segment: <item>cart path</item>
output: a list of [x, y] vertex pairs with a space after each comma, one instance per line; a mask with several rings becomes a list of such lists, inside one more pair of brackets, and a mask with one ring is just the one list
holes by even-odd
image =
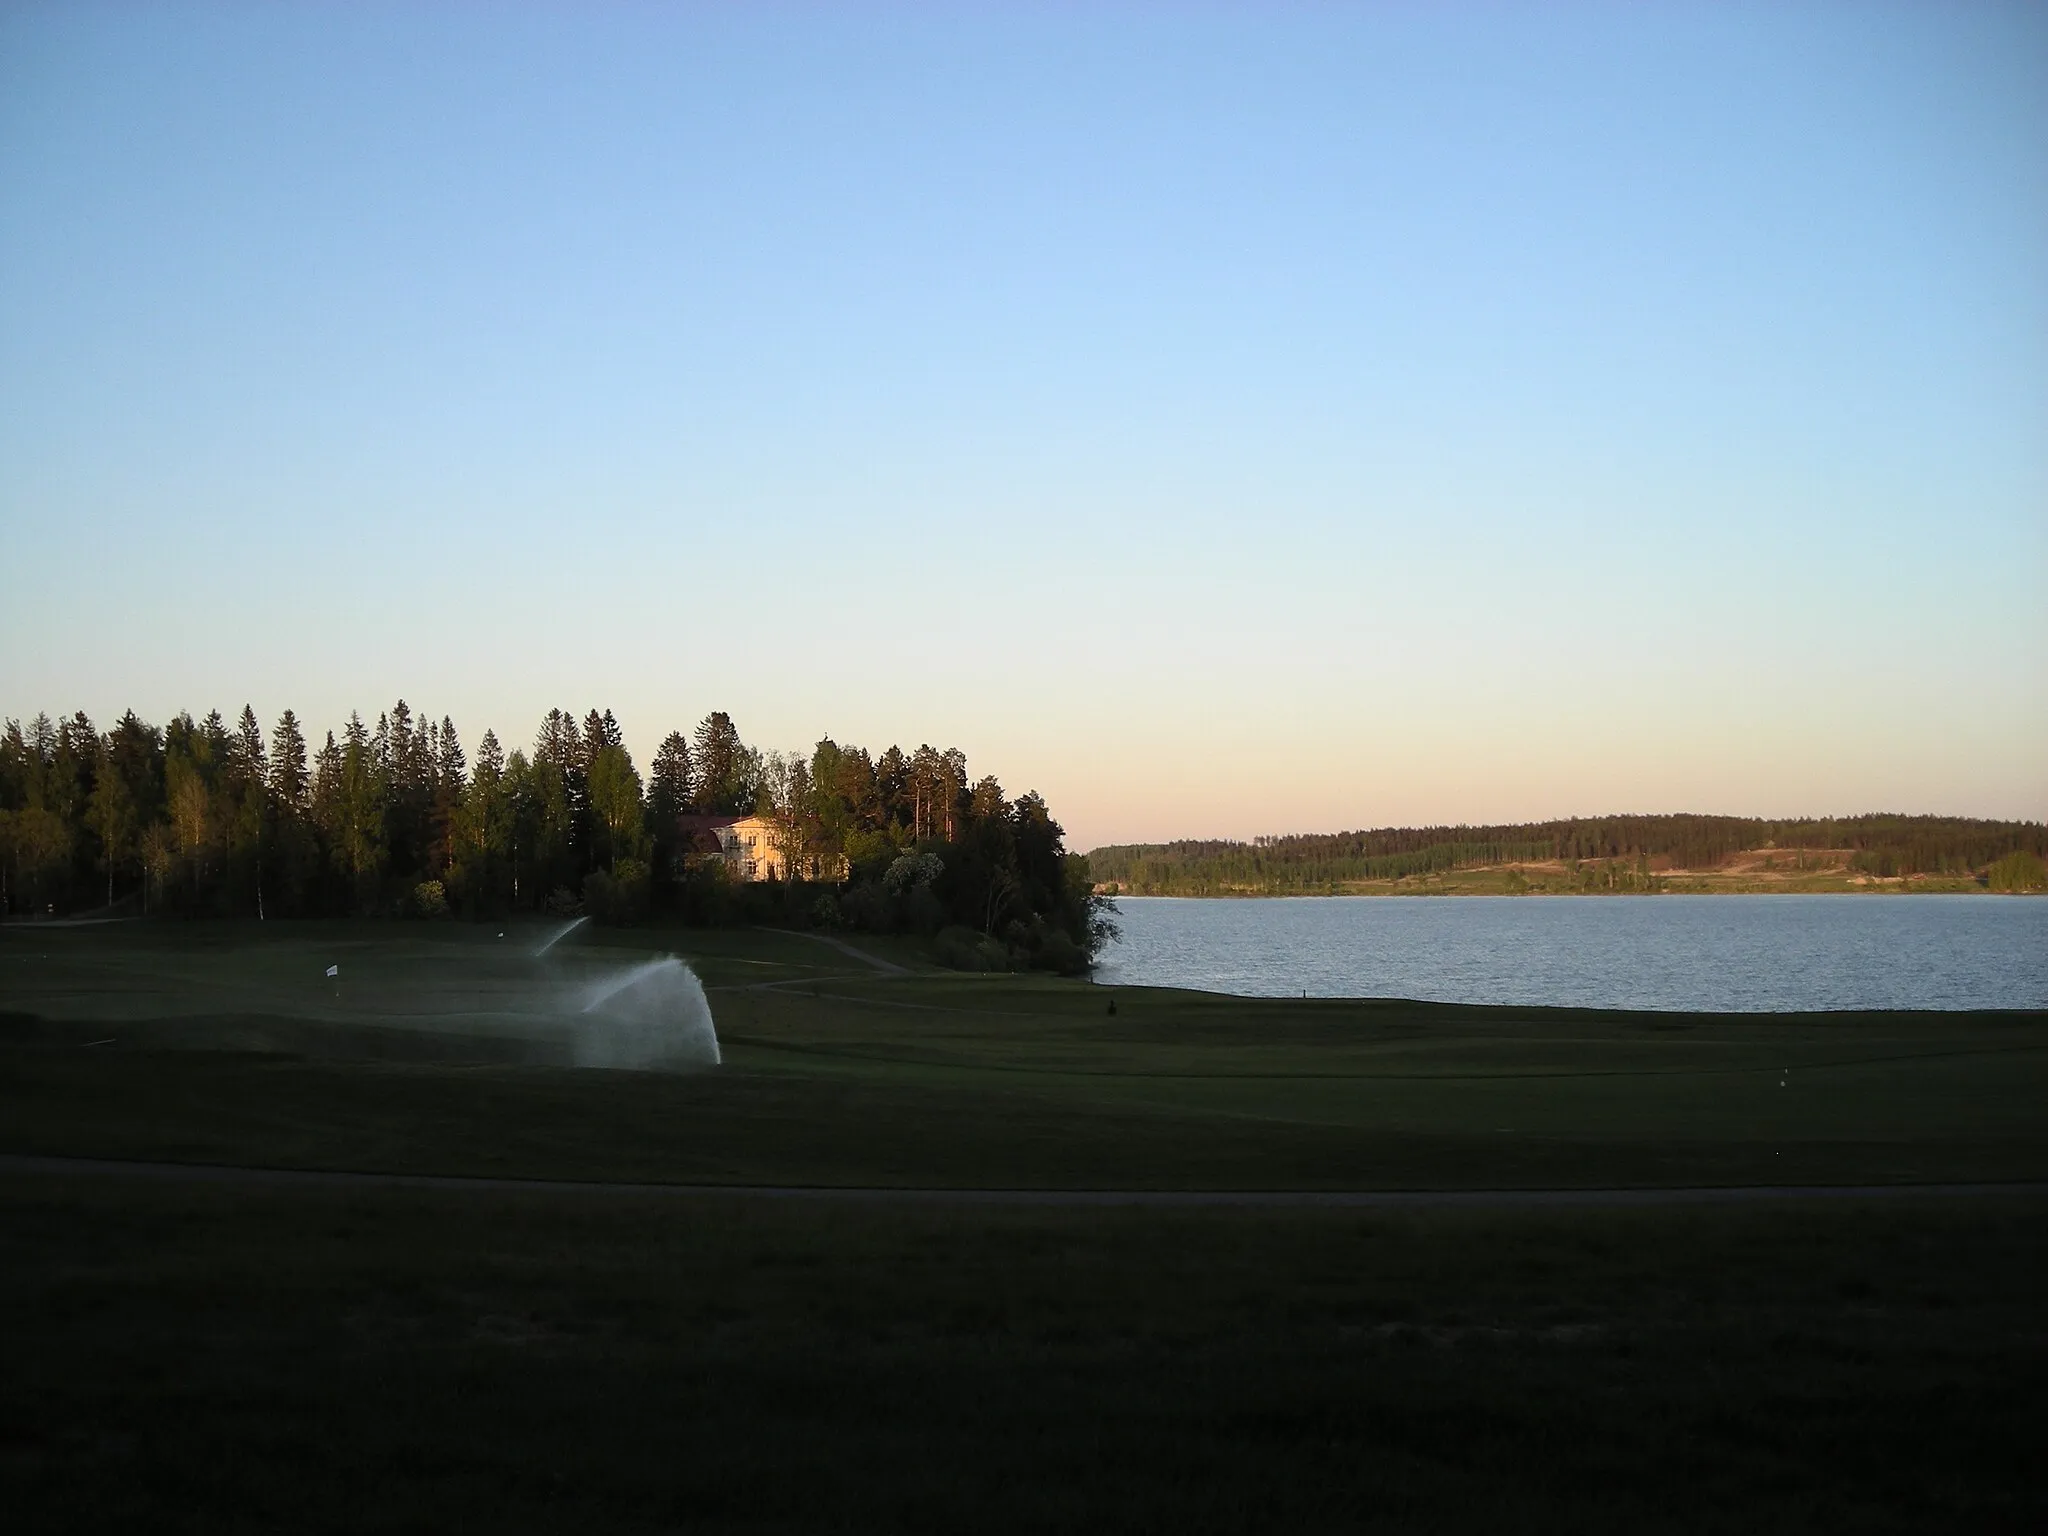
[[243, 1186], [535, 1193], [582, 1196], [673, 1196], [733, 1200], [809, 1200], [877, 1204], [1054, 1207], [1237, 1207], [1275, 1208], [1630, 1207], [1687, 1204], [1740, 1204], [1788, 1201], [2048, 1195], [2048, 1181], [1875, 1185], [1807, 1185], [1437, 1190], [1198, 1190], [895, 1187], [654, 1183], [294, 1169], [0, 1153], [0, 1175], [107, 1176], [162, 1182]]

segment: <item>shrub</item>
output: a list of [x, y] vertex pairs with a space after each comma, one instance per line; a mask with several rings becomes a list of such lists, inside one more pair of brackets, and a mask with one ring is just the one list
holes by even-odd
[[2004, 856], [1991, 864], [1987, 872], [1987, 883], [1992, 891], [2013, 893], [2048, 889], [2048, 867], [2039, 856], [2024, 850], [2018, 850]]
[[594, 871], [585, 878], [583, 906], [595, 921], [607, 924], [625, 924], [639, 920], [646, 913], [651, 882], [651, 872], [645, 863], [632, 859], [620, 859], [611, 872]]
[[940, 963], [952, 969], [978, 972], [1011, 970], [1010, 951], [1002, 942], [959, 926], [943, 928], [936, 937], [934, 951]]
[[682, 907], [686, 920], [693, 923], [713, 925], [733, 920], [737, 903], [737, 883], [723, 858], [705, 858], [697, 861], [687, 867], [681, 887]]
[[434, 918], [446, 916], [449, 910], [444, 884], [436, 879], [417, 884], [412, 893], [411, 902], [414, 912], [421, 917]]
[[855, 830], [847, 833], [842, 850], [850, 876], [857, 881], [877, 880], [881, 878], [900, 851], [896, 842], [886, 833], [878, 831]]
[[906, 905], [906, 910], [909, 926], [916, 932], [927, 934], [935, 933], [944, 925], [947, 914], [944, 904], [928, 886], [920, 886], [910, 892]]
[[1064, 931], [1049, 928], [1043, 934], [1036, 959], [1037, 967], [1066, 975], [1084, 974], [1090, 967], [1090, 961], [1078, 945]]
[[883, 877], [883, 888], [890, 893], [927, 888], [944, 873], [944, 863], [936, 854], [926, 851], [901, 855], [889, 865]]
[[611, 874], [617, 889], [615, 899], [621, 903], [617, 921], [636, 921], [645, 916], [649, 908], [652, 889], [652, 868], [645, 862], [635, 858], [618, 859]]
[[849, 890], [838, 900], [843, 921], [854, 928], [875, 933], [894, 932], [898, 925], [897, 903], [887, 896], [873, 882], [862, 882]]

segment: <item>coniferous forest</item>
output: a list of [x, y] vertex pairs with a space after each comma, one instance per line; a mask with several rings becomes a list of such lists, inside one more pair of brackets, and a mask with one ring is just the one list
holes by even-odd
[[[7, 721], [0, 739], [0, 917], [103, 914], [174, 917], [495, 917], [528, 911], [624, 923], [662, 915], [696, 923], [771, 922], [933, 935], [940, 958], [964, 968], [1082, 970], [1114, 930], [1108, 902], [1095, 895], [1086, 860], [1065, 850], [1062, 829], [1036, 792], [1010, 799], [992, 775], [972, 780], [960, 750], [869, 751], [822, 740], [808, 758], [749, 747], [725, 712], [665, 737], [643, 777], [610, 711], [548, 712], [530, 750], [508, 749], [488, 730], [468, 752], [449, 716], [437, 721], [400, 701], [370, 724], [357, 715], [316, 744], [290, 709], [266, 732], [250, 707], [235, 721], [181, 714], [160, 730], [129, 712], [103, 732], [81, 711], [64, 720]], [[765, 819], [783, 879], [747, 882], [702, 834], [702, 817], [745, 814]]]
[[1712, 869], [1743, 850], [1846, 851], [1848, 868], [1885, 879], [1924, 874], [1978, 876], [1994, 889], [2033, 889], [2048, 851], [2048, 826], [2034, 822], [1888, 814], [1791, 820], [1676, 814], [1630, 815], [1505, 825], [1402, 828], [1258, 838], [1252, 841], [1196, 841], [1100, 847], [1089, 854], [1095, 878], [1131, 894], [1176, 895], [1314, 893], [1351, 881], [1388, 881], [1478, 867], [1541, 862], [1656, 865], [1691, 870]]

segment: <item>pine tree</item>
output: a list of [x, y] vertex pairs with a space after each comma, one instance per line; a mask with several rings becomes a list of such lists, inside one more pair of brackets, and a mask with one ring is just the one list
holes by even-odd
[[50, 782], [51, 769], [57, 754], [58, 732], [55, 724], [46, 713], [39, 712], [29, 727], [25, 760], [29, 766], [28, 787], [28, 803], [39, 808], [52, 810], [53, 787]]
[[306, 882], [319, 861], [309, 820], [309, 782], [305, 740], [296, 716], [288, 709], [284, 711], [271, 735], [268, 777], [272, 848], [269, 862], [272, 867], [271, 887], [280, 896], [279, 910], [286, 916], [302, 911]]
[[680, 857], [688, 845], [681, 833], [679, 820], [692, 804], [692, 761], [688, 742], [681, 732], [671, 731], [662, 741], [653, 761], [645, 809], [645, 824], [649, 839], [653, 880], [658, 891], [666, 889], [673, 878], [681, 874]]
[[897, 745], [892, 744], [877, 760], [875, 766], [875, 786], [879, 813], [885, 824], [909, 829], [913, 822], [913, 798], [910, 763]]
[[267, 752], [264, 737], [252, 707], [246, 704], [226, 745], [220, 794], [222, 817], [231, 862], [230, 897], [246, 890], [258, 916], [266, 916], [263, 898], [263, 853], [269, 837], [271, 817]]
[[326, 733], [324, 745], [316, 755], [310, 789], [310, 808], [313, 820], [332, 848], [338, 845], [341, 834], [342, 753], [331, 730]]
[[568, 712], [551, 709], [543, 721], [525, 777], [532, 828], [530, 859], [533, 874], [531, 894], [541, 903], [556, 884], [568, 884], [581, 876], [576, 844], [578, 824], [583, 808], [584, 779], [582, 737]]
[[288, 707], [280, 717], [272, 735], [270, 763], [270, 788], [273, 801], [283, 814], [297, 814], [305, 811], [309, 786], [306, 742], [295, 714]]
[[268, 777], [267, 751], [263, 734], [252, 707], [246, 704], [238, 723], [232, 758], [236, 774], [246, 782], [267, 785]]
[[622, 732], [610, 709], [600, 711], [593, 709], [587, 714], [583, 728], [583, 754], [586, 765], [593, 764], [598, 753], [607, 747], [623, 747]]
[[730, 716], [720, 710], [707, 715], [695, 729], [693, 755], [696, 778], [694, 801], [698, 811], [714, 814], [731, 814], [752, 811], [756, 784], [748, 779], [748, 753]]
[[161, 733], [127, 710], [110, 734], [114, 762], [129, 790], [138, 825], [146, 825], [160, 818], [164, 803], [164, 741]]
[[494, 905], [498, 899], [500, 869], [510, 855], [513, 826], [511, 799], [506, 781], [507, 765], [500, 743], [493, 732], [487, 730], [480, 742], [473, 770], [459, 802], [457, 846], [468, 889]]
[[359, 714], [352, 712], [340, 753], [337, 836], [333, 855], [355, 880], [355, 899], [359, 904], [367, 895], [367, 881], [388, 856], [384, 835], [384, 810], [388, 780], [389, 721], [381, 718], [377, 736], [369, 734]]
[[457, 860], [457, 824], [465, 787], [466, 759], [451, 718], [444, 716], [435, 734], [436, 764], [434, 779], [433, 835], [434, 841], [434, 874], [439, 875]]
[[648, 797], [648, 813], [658, 835], [664, 836], [673, 834], [676, 818], [690, 805], [692, 786], [692, 764], [688, 740], [679, 732], [672, 731], [663, 740], [653, 761]]
[[429, 720], [419, 719], [401, 697], [380, 724], [385, 785], [383, 843], [385, 861], [390, 871], [407, 886], [432, 876], [433, 868], [435, 777], [433, 729]]

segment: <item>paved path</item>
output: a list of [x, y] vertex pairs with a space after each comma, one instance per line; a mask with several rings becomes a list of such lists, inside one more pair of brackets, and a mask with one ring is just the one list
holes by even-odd
[[543, 1193], [585, 1196], [678, 1196], [731, 1199], [804, 1200], [879, 1204], [1056, 1207], [1242, 1207], [1279, 1208], [1617, 1207], [2003, 1195], [2048, 1196], [2048, 1183], [2032, 1182], [1838, 1186], [1817, 1185], [1639, 1188], [1354, 1191], [979, 1189], [644, 1183], [282, 1169], [0, 1153], [0, 1174], [121, 1177], [156, 1182], [278, 1187]]

